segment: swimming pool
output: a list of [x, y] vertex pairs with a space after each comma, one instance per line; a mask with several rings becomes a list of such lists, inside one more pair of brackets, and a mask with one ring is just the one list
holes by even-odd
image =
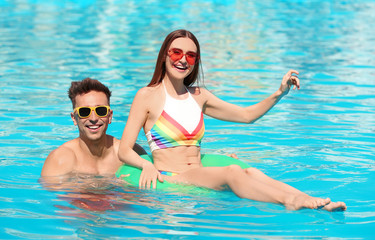
[[[375, 156], [375, 38], [373, 32], [375, 1], [263, 1], [259, 2], [237, 1], [81, 1], [21, 1], [0, 1], [0, 239], [106, 239], [110, 238], [197, 239], [239, 238], [252, 239], [369, 239], [375, 234]], [[137, 90], [149, 82], [160, 45], [167, 33], [177, 28], [188, 28], [200, 39], [206, 87], [223, 99], [241, 105], [256, 102], [276, 90], [283, 74], [290, 68], [299, 70], [302, 83], [300, 92], [292, 92], [264, 117], [253, 125], [228, 123], [206, 118], [206, 135], [203, 145], [204, 153], [236, 153], [240, 158], [275, 178], [288, 183], [315, 196], [330, 196], [333, 201], [344, 200], [349, 207], [345, 213], [331, 213], [311, 210], [289, 211], [278, 205], [243, 200], [228, 192], [196, 195], [181, 193], [164, 193], [119, 187], [117, 180], [112, 178], [78, 179], [77, 184], [92, 184], [86, 199], [77, 200], [72, 193], [46, 191], [38, 181], [43, 162], [49, 152], [64, 142], [78, 136], [69, 116], [71, 106], [66, 92], [72, 80], [80, 80], [88, 76], [101, 80], [113, 91], [114, 122], [109, 126], [109, 133], [119, 138], [122, 133], [133, 96]], [[97, 211], [87, 211], [84, 206], [89, 203], [97, 206]], [[145, 138], [140, 135], [139, 144], [147, 146]]]

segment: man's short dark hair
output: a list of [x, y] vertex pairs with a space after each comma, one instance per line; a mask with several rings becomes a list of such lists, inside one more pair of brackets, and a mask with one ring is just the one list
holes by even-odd
[[71, 87], [69, 88], [68, 93], [69, 97], [72, 102], [73, 106], [73, 108], [75, 108], [76, 102], [76, 96], [79, 95], [85, 94], [91, 91], [96, 91], [105, 93], [107, 97], [108, 101], [110, 104], [110, 100], [111, 92], [108, 87], [107, 87], [99, 81], [95, 79], [87, 78], [86, 78], [81, 81], [74, 81], [71, 83]]

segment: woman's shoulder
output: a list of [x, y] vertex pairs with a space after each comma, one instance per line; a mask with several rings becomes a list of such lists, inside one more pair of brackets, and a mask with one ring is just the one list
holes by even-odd
[[137, 94], [136, 95], [136, 96], [144, 98], [147, 97], [151, 97], [157, 94], [159, 94], [160, 89], [160, 85], [156, 85], [158, 86], [150, 86], [144, 87], [138, 90]]
[[201, 92], [205, 90], [205, 89], [201, 87], [197, 86], [191, 86], [187, 87], [187, 88], [191, 94], [195, 95], [199, 95], [203, 93]]
[[188, 88], [190, 93], [195, 97], [197, 98], [201, 98], [205, 99], [211, 95], [213, 94], [210, 91], [203, 87], [196, 86], [192, 86]]
[[134, 99], [133, 103], [137, 104], [139, 106], [141, 105], [146, 107], [148, 110], [154, 108], [156, 104], [160, 102], [160, 97], [162, 94], [161, 90], [159, 86], [155, 86], [151, 87], [144, 87], [138, 90], [138, 91]]

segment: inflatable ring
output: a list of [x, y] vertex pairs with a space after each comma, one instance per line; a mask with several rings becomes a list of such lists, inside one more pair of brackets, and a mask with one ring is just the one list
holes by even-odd
[[[202, 165], [205, 167], [220, 167], [232, 165], [238, 165], [244, 169], [251, 166], [239, 160], [225, 155], [211, 154], [202, 154], [201, 157]], [[115, 176], [120, 177], [123, 175], [130, 175], [128, 176], [124, 176], [123, 179], [131, 185], [138, 187], [139, 183], [140, 173], [141, 175], [141, 169], [128, 165], [122, 165], [117, 171]], [[157, 182], [157, 189], [166, 189], [170, 190], [177, 189], [189, 187], [196, 188], [195, 186], [188, 185], [184, 185], [176, 184], [165, 181], [163, 182]], [[142, 158], [151, 162], [153, 162], [152, 156], [148, 155], [141, 155]]]

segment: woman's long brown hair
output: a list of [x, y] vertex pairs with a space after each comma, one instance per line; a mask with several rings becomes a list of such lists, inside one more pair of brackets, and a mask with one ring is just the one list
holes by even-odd
[[167, 53], [172, 42], [177, 38], [186, 37], [192, 40], [195, 44], [197, 48], [197, 52], [198, 60], [194, 67], [193, 71], [184, 79], [184, 84], [187, 88], [192, 85], [197, 81], [199, 77], [200, 57], [200, 48], [199, 43], [195, 36], [189, 31], [183, 29], [179, 29], [172, 32], [166, 37], [160, 49], [156, 64], [154, 73], [152, 78], [150, 82], [147, 86], [153, 86], [157, 85], [161, 83], [166, 73], [166, 65], [165, 65]]

